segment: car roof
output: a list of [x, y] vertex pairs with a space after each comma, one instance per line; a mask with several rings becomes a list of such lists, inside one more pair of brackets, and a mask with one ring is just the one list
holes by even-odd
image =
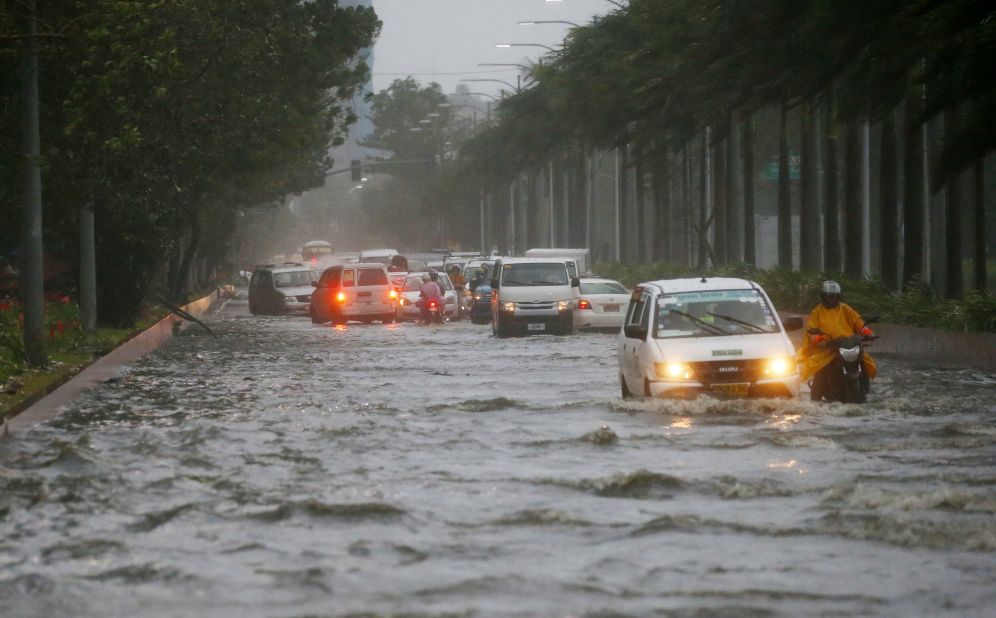
[[[326, 271], [337, 269], [371, 268], [387, 270], [385, 264], [374, 262], [372, 263], [351, 263], [334, 265], [326, 269]], [[399, 274], [397, 273], [389, 273], [392, 274]]]
[[283, 272], [295, 272], [299, 271], [312, 270], [311, 267], [302, 263], [285, 263], [281, 264], [266, 264], [260, 267], [258, 270], [267, 270], [274, 273]]
[[608, 278], [598, 277], [581, 277], [580, 279], [581, 283], [590, 283], [601, 282], [614, 283], [627, 287], [617, 280], [612, 279]]
[[720, 277], [701, 277], [697, 278], [665, 279], [640, 283], [638, 287], [654, 286], [664, 293], [676, 293], [702, 291], [747, 289], [761, 289], [756, 283], [745, 279]]
[[513, 258], [504, 258], [500, 259], [503, 265], [508, 264], [518, 264], [541, 263], [565, 264], [564, 259], [537, 257], [515, 257]]

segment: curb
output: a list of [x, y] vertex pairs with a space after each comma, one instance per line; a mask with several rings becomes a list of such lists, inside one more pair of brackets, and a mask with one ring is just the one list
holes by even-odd
[[[23, 430], [56, 417], [61, 408], [71, 403], [87, 389], [117, 376], [121, 367], [155, 350], [172, 338], [174, 325], [178, 318], [170, 314], [143, 331], [135, 335], [108, 353], [89, 364], [60, 384], [41, 396], [20, 412], [6, 418], [0, 430], [0, 438], [14, 432]], [[184, 310], [197, 318], [209, 311], [219, 299], [217, 293], [213, 292], [207, 296], [183, 306]]]

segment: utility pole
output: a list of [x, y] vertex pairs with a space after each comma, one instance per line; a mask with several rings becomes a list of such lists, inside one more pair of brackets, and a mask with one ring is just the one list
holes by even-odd
[[20, 273], [24, 312], [23, 337], [28, 363], [36, 368], [47, 363], [44, 334], [44, 290], [40, 151], [40, 136], [36, 6], [36, 0], [26, 0], [27, 16], [27, 35], [24, 41], [21, 102], [22, 107], [23, 171], [23, 223], [21, 233], [21, 254]]

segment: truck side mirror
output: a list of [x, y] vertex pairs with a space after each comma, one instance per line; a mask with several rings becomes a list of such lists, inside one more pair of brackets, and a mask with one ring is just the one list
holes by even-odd
[[497, 278], [492, 278], [490, 281], [490, 287], [494, 290], [500, 289], [499, 288], [499, 283]]
[[626, 325], [623, 330], [626, 337], [636, 339], [645, 340], [647, 335], [647, 330], [643, 329], [641, 325]]
[[579, 288], [580, 286], [580, 278], [576, 277], [575, 277], [571, 279], [571, 286], [575, 288]]

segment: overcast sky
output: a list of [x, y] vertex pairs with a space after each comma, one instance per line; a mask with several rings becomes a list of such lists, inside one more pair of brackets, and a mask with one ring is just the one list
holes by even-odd
[[[615, 7], [607, 0], [563, 0], [559, 2], [540, 0], [374, 0], [374, 8], [383, 22], [382, 32], [375, 46], [373, 86], [377, 92], [389, 86], [393, 80], [410, 75], [425, 85], [436, 80], [447, 93], [453, 92], [461, 79], [501, 79], [514, 83], [518, 72], [515, 68], [495, 67], [477, 67], [478, 63], [523, 63], [527, 60], [535, 60], [547, 50], [537, 47], [495, 48], [496, 42], [537, 43], [555, 47], [561, 43], [569, 25], [543, 24], [527, 27], [517, 25], [520, 20], [562, 20], [585, 24], [596, 14], [605, 14]], [[470, 90], [496, 94], [504, 85], [492, 82], [469, 83]]]

